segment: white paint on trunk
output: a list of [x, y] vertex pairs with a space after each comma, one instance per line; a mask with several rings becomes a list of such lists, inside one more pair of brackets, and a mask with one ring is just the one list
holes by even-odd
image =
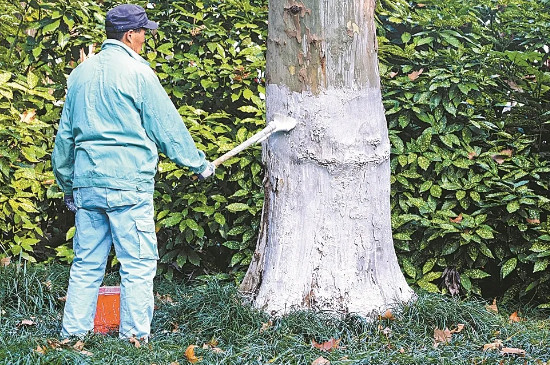
[[293, 131], [270, 137], [263, 150], [266, 167], [265, 198], [260, 235], [252, 262], [241, 286], [241, 291], [251, 295], [256, 306], [274, 314], [283, 314], [293, 309], [308, 308], [360, 314], [366, 316], [383, 311], [398, 302], [408, 301], [414, 296], [400, 270], [393, 246], [390, 211], [390, 146], [382, 102], [377, 64], [374, 13], [375, 0], [288, 0], [270, 2], [266, 74], [267, 80], [267, 120], [271, 120], [274, 113], [288, 114], [300, 121]]
[[255, 258], [261, 260], [258, 266], [252, 264], [247, 276], [256, 275], [255, 286], [250, 286], [250, 278], [244, 280], [242, 289], [252, 291], [256, 306], [274, 314], [285, 313], [292, 309], [309, 308], [356, 313], [367, 316], [386, 309], [394, 303], [409, 300], [412, 294], [398, 266], [392, 240], [389, 197], [390, 193], [389, 142], [379, 89], [366, 89], [355, 91], [337, 89], [327, 90], [319, 95], [293, 92], [274, 84], [267, 87], [270, 102], [268, 112], [287, 110], [300, 122], [291, 133], [272, 136], [263, 151], [266, 165], [266, 200], [260, 242]]

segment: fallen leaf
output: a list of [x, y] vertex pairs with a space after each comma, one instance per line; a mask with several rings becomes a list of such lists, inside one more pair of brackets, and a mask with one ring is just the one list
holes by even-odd
[[500, 352], [503, 355], [513, 355], [524, 356], [526, 355], [526, 351], [522, 349], [517, 348], [513, 348], [503, 347]]
[[78, 351], [82, 351], [84, 347], [85, 343], [82, 341], [80, 340], [76, 342], [73, 346], [74, 349]]
[[261, 326], [260, 333], [261, 333], [269, 329], [272, 325], [272, 321], [271, 320], [265, 323], [262, 323], [262, 328]]
[[504, 149], [506, 150], [502, 150], [499, 154], [504, 156], [511, 157], [513, 153], [514, 152], [510, 149]]
[[65, 296], [61, 297], [58, 298], [58, 301], [62, 302], [66, 302], [67, 298], [66, 294]]
[[500, 339], [496, 339], [493, 343], [483, 345], [483, 351], [491, 350], [495, 349], [499, 350], [502, 346], [502, 342]]
[[208, 343], [208, 345], [212, 347], [216, 347], [218, 345], [218, 341], [214, 336]]
[[170, 322], [170, 323], [172, 326], [173, 327], [171, 331], [172, 333], [176, 333], [179, 332], [179, 324], [175, 322]]
[[405, 351], [405, 350], [402, 346], [399, 350], [400, 353], [404, 353]]
[[130, 337], [128, 341], [133, 344], [134, 344], [135, 348], [139, 348], [141, 347], [141, 343], [140, 342], [137, 338], [134, 337]]
[[532, 219], [528, 218], [526, 218], [527, 223], [530, 224], [540, 224], [540, 219], [536, 218]]
[[451, 333], [459, 333], [464, 329], [465, 325], [463, 324], [457, 324], [457, 328], [454, 329], [449, 332]]
[[390, 72], [389, 74], [390, 78], [395, 78], [393, 77], [397, 76], [398, 72]]
[[520, 322], [521, 320], [521, 319], [518, 315], [517, 311], [513, 312], [509, 317], [509, 322], [511, 323], [516, 322]]
[[35, 325], [35, 322], [31, 320], [27, 319], [23, 320], [19, 323], [19, 326], [30, 326]]
[[170, 295], [169, 294], [161, 295], [158, 293], [156, 293], [156, 297], [161, 303], [166, 304], [166, 303], [173, 304], [174, 302]]
[[194, 348], [198, 346], [195, 345], [189, 345], [185, 351], [185, 355], [188, 361], [192, 363], [196, 363], [197, 362], [201, 360], [199, 358], [195, 356], [194, 349]]
[[179, 362], [177, 361], [173, 361], [175, 362], [171, 362], [170, 365], [179, 365]]
[[316, 348], [321, 350], [322, 351], [329, 351], [329, 352], [339, 347], [340, 339], [336, 339], [332, 338], [331, 339], [327, 341], [320, 344], [318, 343], [314, 340], [312, 340], [312, 346]]
[[60, 342], [60, 345], [65, 345], [69, 343], [70, 343], [70, 339], [66, 338], [64, 339]]
[[329, 365], [330, 363], [330, 361], [321, 356], [321, 357], [318, 358], [314, 360], [311, 364], [312, 365]]
[[395, 318], [392, 313], [390, 309], [388, 309], [384, 314], [380, 316], [381, 319], [394, 320], [395, 320]]
[[46, 353], [46, 349], [47, 349], [45, 346], [43, 347], [39, 345], [37, 345], [37, 347], [34, 351], [38, 353], [43, 355], [44, 354]]
[[80, 351], [79, 353], [87, 356], [93, 356], [93, 353], [89, 351], [83, 350], [84, 351]]
[[11, 257], [5, 257], [0, 259], [0, 266], [5, 267], [7, 267], [11, 262]]
[[470, 160], [474, 159], [477, 155], [478, 154], [474, 151], [472, 151], [468, 153], [468, 159]]
[[496, 297], [493, 301], [492, 305], [486, 305], [486, 309], [493, 312], [498, 313], [498, 309], [496, 301]]
[[459, 223], [463, 220], [463, 216], [461, 212], [456, 218], [449, 218], [450, 222], [455, 223]]
[[224, 351], [220, 348], [216, 347], [212, 347], [211, 350], [212, 352], [217, 353], [224, 353]]
[[434, 330], [434, 347], [436, 347], [441, 343], [445, 343], [450, 342], [452, 335], [451, 331], [447, 328], [443, 329], [443, 330], [436, 328]]
[[412, 81], [416, 80], [419, 76], [419, 75], [423, 73], [423, 68], [419, 69], [421, 70], [410, 72], [412, 73], [408, 74], [408, 78]]

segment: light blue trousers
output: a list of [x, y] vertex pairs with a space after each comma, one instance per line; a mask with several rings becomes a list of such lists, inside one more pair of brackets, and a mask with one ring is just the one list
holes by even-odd
[[113, 243], [120, 266], [121, 288], [120, 328], [119, 333], [121, 338], [135, 337], [148, 339], [154, 308], [153, 281], [156, 271], [158, 252], [154, 221], [153, 197], [151, 193], [91, 187], [74, 189], [75, 204], [78, 208], [75, 220], [76, 232], [73, 239], [74, 259], [71, 267], [69, 284], [63, 319], [61, 337], [80, 336], [93, 330], [98, 292], [103, 279], [109, 252]]

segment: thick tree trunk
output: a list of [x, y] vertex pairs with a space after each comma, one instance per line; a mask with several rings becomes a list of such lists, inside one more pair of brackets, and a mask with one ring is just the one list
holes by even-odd
[[290, 115], [300, 121], [291, 133], [272, 136], [264, 146], [264, 161], [266, 165], [265, 199], [260, 236], [254, 257], [240, 290], [252, 296], [256, 306], [274, 314], [281, 314], [293, 309], [306, 308], [350, 312], [367, 315], [386, 309], [394, 303], [411, 299], [413, 293], [406, 283], [398, 265], [392, 241], [389, 197], [390, 193], [389, 140], [382, 102], [377, 64], [374, 16], [374, 0], [307, 0], [303, 1], [270, 1], [267, 64], [267, 116], [270, 121], [274, 113]]

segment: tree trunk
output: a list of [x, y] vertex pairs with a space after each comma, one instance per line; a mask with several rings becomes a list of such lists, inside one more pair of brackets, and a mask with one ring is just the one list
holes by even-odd
[[289, 115], [299, 120], [296, 128], [287, 134], [273, 135], [264, 146], [263, 156], [266, 167], [265, 198], [260, 235], [252, 262], [241, 286], [241, 291], [252, 296], [256, 306], [273, 314], [283, 314], [290, 310], [307, 308], [360, 314], [366, 316], [385, 310], [394, 303], [411, 300], [413, 294], [399, 268], [392, 241], [390, 209], [390, 145], [381, 97], [374, 18], [374, 0], [307, 0], [303, 1], [270, 1], [266, 76], [267, 80], [267, 119], [271, 120], [274, 113]]

